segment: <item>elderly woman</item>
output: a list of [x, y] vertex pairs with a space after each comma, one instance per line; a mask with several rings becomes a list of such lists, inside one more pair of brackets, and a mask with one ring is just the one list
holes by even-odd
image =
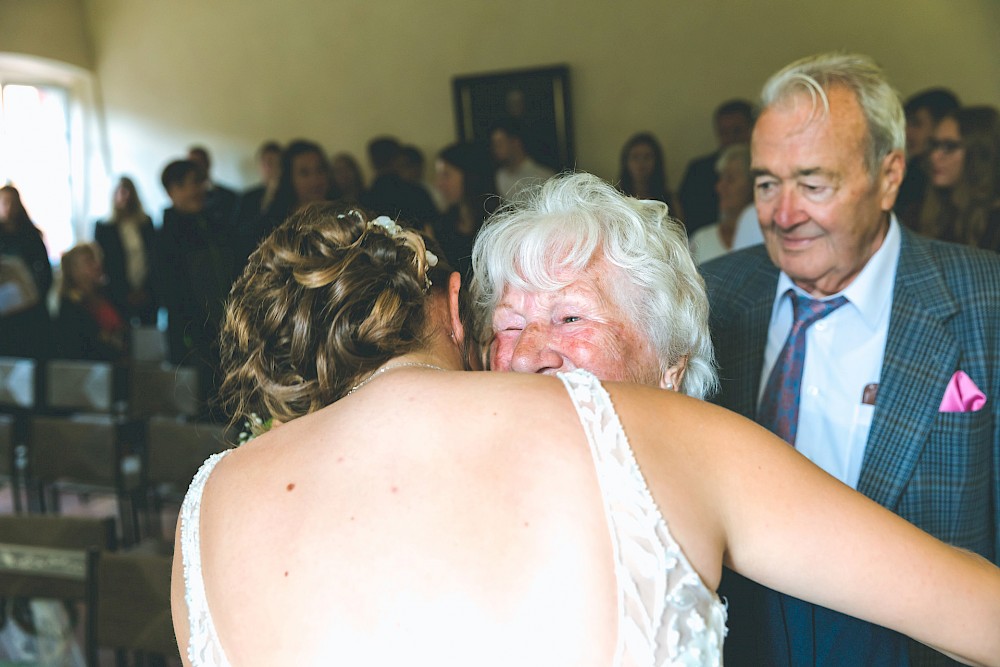
[[501, 211], [480, 231], [473, 253], [474, 278], [472, 289], [480, 317], [476, 329], [490, 341], [490, 366], [495, 370], [551, 374], [583, 367], [603, 379], [628, 381], [680, 391], [701, 399], [714, 388], [713, 352], [707, 326], [708, 306], [703, 283], [690, 256], [682, 224], [669, 216], [664, 202], [626, 198], [594, 175], [578, 174], [552, 179], [523, 204]]

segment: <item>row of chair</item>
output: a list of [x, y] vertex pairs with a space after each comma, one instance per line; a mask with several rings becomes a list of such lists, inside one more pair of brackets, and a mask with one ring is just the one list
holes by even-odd
[[[24, 506], [42, 512], [59, 512], [59, 495], [66, 491], [111, 493], [117, 497], [123, 541], [136, 543], [142, 534], [140, 515], [146, 514], [145, 527], [158, 536], [160, 508], [165, 500], [176, 500], [186, 489], [198, 466], [211, 454], [229, 446], [234, 441], [225, 425], [190, 420], [198, 404], [195, 373], [183, 367], [133, 365], [130, 369], [132, 387], [142, 387], [125, 405], [116, 399], [115, 370], [108, 364], [54, 360], [39, 368], [33, 360], [0, 358], [0, 408], [10, 412], [0, 415], [0, 476], [11, 480], [15, 512], [21, 512]], [[40, 392], [24, 385], [43, 375], [45, 407], [37, 409], [26, 400]]]
[[170, 615], [171, 557], [133, 552], [118, 552], [113, 519], [73, 518], [27, 515], [0, 517], [0, 598], [44, 598], [83, 604], [84, 652], [88, 667], [97, 667], [100, 647], [114, 649], [117, 665], [125, 665], [132, 658], [136, 664], [144, 664], [147, 655], [178, 656]]

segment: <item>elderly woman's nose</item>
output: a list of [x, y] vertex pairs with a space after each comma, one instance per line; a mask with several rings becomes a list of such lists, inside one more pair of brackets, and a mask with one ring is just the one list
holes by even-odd
[[562, 363], [561, 356], [552, 349], [550, 337], [551, 333], [548, 329], [534, 324], [530, 324], [522, 330], [514, 349], [511, 361], [511, 370], [515, 372], [537, 373], [561, 367]]

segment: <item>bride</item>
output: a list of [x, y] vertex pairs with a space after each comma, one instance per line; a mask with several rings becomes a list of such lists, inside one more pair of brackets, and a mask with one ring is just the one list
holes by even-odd
[[635, 385], [599, 382], [583, 370], [555, 377], [459, 372], [475, 357], [460, 277], [426, 249], [422, 237], [383, 218], [368, 223], [360, 214], [322, 205], [299, 211], [265, 240], [232, 290], [223, 336], [224, 394], [234, 415], [257, 415], [254, 440], [208, 460], [191, 485], [179, 523], [173, 583], [173, 623], [186, 665], [360, 664], [479, 665], [719, 665], [726, 610], [714, 592], [724, 564], [771, 587], [899, 630], [973, 664], [1000, 664], [1000, 570], [980, 557], [946, 546], [831, 478], [767, 431], [718, 407], [679, 394]]

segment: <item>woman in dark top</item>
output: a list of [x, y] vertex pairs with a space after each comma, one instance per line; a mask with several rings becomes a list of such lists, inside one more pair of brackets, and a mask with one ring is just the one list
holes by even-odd
[[667, 187], [666, 169], [662, 149], [657, 139], [651, 133], [643, 132], [634, 135], [627, 140], [621, 151], [618, 188], [622, 193], [639, 199], [656, 200], [666, 202], [673, 217], [679, 217], [679, 212], [675, 209], [672, 196]]
[[939, 239], [1000, 251], [1000, 114], [993, 106], [963, 107], [945, 115], [935, 129], [929, 151], [929, 174], [930, 184], [917, 220], [917, 228], [921, 233]]
[[280, 178], [273, 201], [265, 213], [253, 224], [238, 232], [243, 236], [240, 245], [241, 257], [244, 261], [261, 241], [291, 214], [308, 204], [327, 200], [331, 191], [330, 167], [325, 153], [319, 144], [307, 140], [299, 139], [289, 143], [282, 154]]
[[83, 243], [72, 248], [62, 255], [59, 311], [55, 333], [57, 358], [120, 362], [125, 359], [125, 320], [109, 299], [104, 296], [101, 290], [104, 274], [99, 248], [93, 244]]
[[151, 219], [144, 211], [133, 181], [124, 176], [119, 179], [113, 195], [111, 217], [107, 220], [96, 223], [94, 237], [103, 254], [104, 268], [106, 272], [108, 297], [126, 320], [137, 319], [142, 325], [153, 325], [156, 321], [158, 303], [153, 287], [154, 283], [155, 232]]
[[47, 357], [50, 351], [50, 320], [46, 304], [47, 295], [52, 283], [52, 271], [41, 233], [32, 222], [24, 208], [16, 188], [8, 185], [0, 188], [0, 356], [29, 357], [39, 359]]
[[500, 199], [496, 194], [490, 162], [486, 151], [472, 144], [456, 143], [448, 146], [439, 153], [435, 165], [435, 185], [440, 192], [445, 203], [446, 210], [431, 231], [450, 262], [466, 278], [471, 277], [471, 253], [476, 234], [485, 220], [499, 205]]

